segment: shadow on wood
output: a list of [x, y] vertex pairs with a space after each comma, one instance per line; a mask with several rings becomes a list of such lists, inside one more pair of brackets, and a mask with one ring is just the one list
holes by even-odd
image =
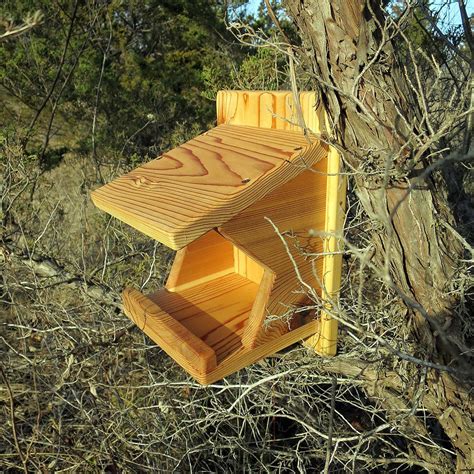
[[[326, 234], [341, 230], [344, 204], [344, 183], [339, 174], [339, 155], [311, 134], [305, 136], [296, 124], [291, 92], [272, 92], [222, 91], [217, 98], [218, 126], [93, 192], [92, 199], [98, 207], [178, 251], [165, 287], [147, 296], [129, 288], [124, 291], [124, 311], [136, 324], [199, 382], [211, 383], [269, 354], [310, 336], [310, 343], [322, 355], [333, 355], [336, 349], [337, 323], [323, 311], [320, 322], [297, 317], [296, 309], [309, 301], [305, 287], [314, 288], [313, 296], [325, 299], [327, 304], [336, 297], [339, 288], [341, 259], [337, 239]], [[301, 98], [306, 124], [312, 131], [319, 132], [324, 116], [314, 108], [316, 98], [314, 93], [302, 93]]]

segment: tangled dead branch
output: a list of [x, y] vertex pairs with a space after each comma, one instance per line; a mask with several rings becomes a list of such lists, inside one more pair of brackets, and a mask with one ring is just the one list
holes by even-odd
[[[333, 302], [333, 315], [341, 321], [340, 354], [331, 361], [315, 357], [314, 352], [298, 345], [247, 368], [221, 382], [203, 388], [195, 383], [120, 314], [120, 289], [133, 280], [155, 288], [166, 274], [170, 256], [140, 235], [96, 213], [88, 201], [88, 191], [98, 185], [92, 159], [70, 155], [57, 169], [42, 174], [34, 161], [12, 143], [5, 143], [2, 163], [2, 271], [1, 324], [2, 376], [0, 380], [0, 458], [5, 470], [101, 472], [105, 471], [212, 472], [453, 472], [460, 452], [468, 453], [473, 442], [472, 405], [469, 389], [458, 384], [445, 370], [463, 371], [472, 353], [472, 237], [467, 218], [455, 221], [436, 220], [431, 223], [437, 232], [441, 227], [467, 251], [451, 273], [450, 287], [442, 289], [455, 304], [444, 314], [435, 341], [457, 337], [458, 354], [447, 361], [431, 359], [432, 351], [417, 341], [415, 324], [405, 297], [413, 297], [393, 280], [391, 247], [397, 248], [396, 231], [378, 262], [373, 236], [382, 233], [401, 209], [409, 215], [410, 205], [424, 178], [407, 183], [388, 213], [386, 199], [370, 214], [352, 192], [349, 196], [349, 214], [346, 226], [345, 278], [340, 300]], [[420, 117], [402, 117], [407, 129], [406, 143], [415, 143], [429, 152], [414, 159], [431, 162], [421, 174], [449, 175], [468, 170], [469, 163], [444, 161], [456, 144], [470, 109], [465, 106], [469, 91], [464, 80], [452, 81], [465, 73], [459, 58], [447, 70], [431, 58], [422, 57], [415, 70], [403, 69], [415, 97], [424, 94]], [[376, 150], [361, 146], [357, 152], [364, 155], [364, 165], [354, 166], [352, 152], [347, 155], [348, 174], [353, 184], [362, 177], [387, 185], [406, 176], [403, 148], [381, 166]], [[384, 51], [377, 49], [345, 93], [369, 113], [369, 122], [377, 119], [353, 88], [372, 80], [371, 67]], [[457, 214], [468, 217], [463, 178], [453, 181], [459, 185]], [[300, 79], [311, 75], [297, 50], [295, 68]], [[321, 305], [311, 288], [305, 288], [311, 299], [305, 310], [319, 312]], [[284, 235], [284, 243], [298, 252], [298, 236]], [[120, 172], [103, 166], [104, 179]], [[421, 79], [427, 68], [431, 75], [426, 84]], [[280, 42], [280, 53], [287, 55], [286, 42]], [[458, 468], [473, 468], [458, 461]], [[413, 47], [406, 55], [418, 55]], [[335, 144], [328, 131], [326, 140]]]

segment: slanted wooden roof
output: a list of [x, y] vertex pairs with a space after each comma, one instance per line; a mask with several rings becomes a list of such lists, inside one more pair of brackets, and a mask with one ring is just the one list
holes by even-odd
[[96, 206], [153, 238], [174, 249], [182, 248], [211, 229], [221, 225], [281, 185], [295, 177], [327, 154], [327, 147], [316, 140], [310, 144], [301, 132], [232, 125], [221, 125], [195, 138], [102, 187], [92, 193], [92, 198]]

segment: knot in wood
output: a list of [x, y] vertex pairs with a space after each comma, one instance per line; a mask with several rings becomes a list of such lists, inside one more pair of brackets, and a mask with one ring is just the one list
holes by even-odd
[[134, 185], [137, 187], [139, 187], [145, 184], [148, 184], [149, 182], [149, 181], [146, 177], [142, 176], [137, 176], [133, 181]]

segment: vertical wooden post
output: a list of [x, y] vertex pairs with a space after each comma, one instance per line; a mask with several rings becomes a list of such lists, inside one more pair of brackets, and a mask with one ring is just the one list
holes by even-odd
[[[326, 204], [326, 214], [325, 231], [328, 235], [324, 239], [323, 251], [325, 254], [323, 263], [322, 282], [322, 297], [328, 310], [336, 303], [340, 289], [343, 242], [336, 236], [341, 234], [343, 230], [345, 214], [346, 178], [340, 175], [341, 169], [341, 161], [338, 151], [331, 146], [328, 154]], [[305, 345], [314, 348], [316, 352], [324, 356], [335, 356], [337, 348], [337, 341], [338, 321], [332, 317], [328, 311], [323, 310], [321, 316], [320, 332], [305, 341]]]

